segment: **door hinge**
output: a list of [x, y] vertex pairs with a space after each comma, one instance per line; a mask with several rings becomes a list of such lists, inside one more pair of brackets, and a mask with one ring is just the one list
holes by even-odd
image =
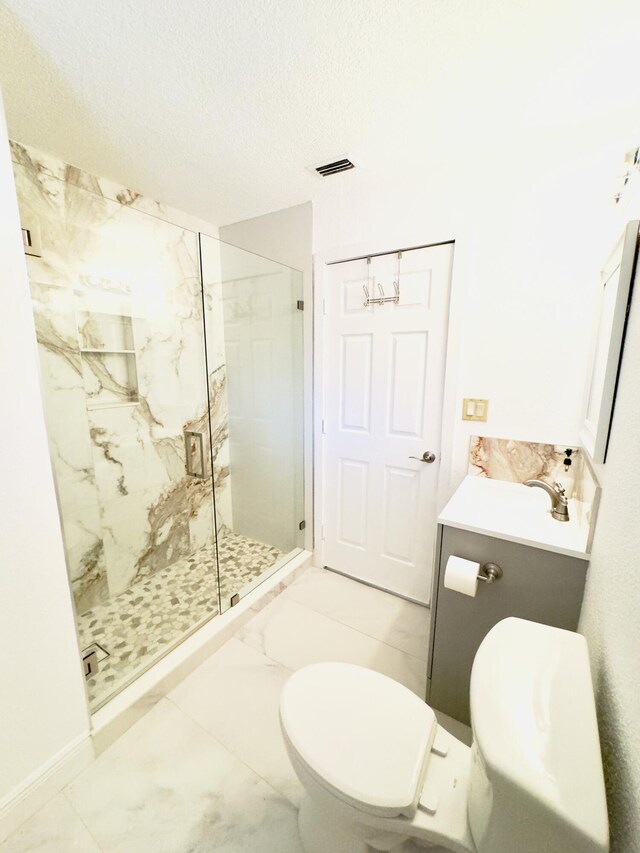
[[296, 305], [297, 309], [303, 311], [304, 309], [304, 301], [302, 300], [297, 300]]
[[233, 607], [237, 605], [239, 603], [240, 599], [239, 593], [236, 593], [230, 597], [230, 606]]
[[97, 653], [95, 649], [91, 649], [83, 653], [82, 659], [83, 663], [84, 677], [88, 679], [96, 675], [99, 669], [99, 664], [97, 658]]
[[323, 315], [326, 315], [327, 313], [326, 304], [326, 300], [327, 299], [323, 298], [322, 303]]
[[99, 644], [94, 642], [89, 646], [82, 650], [82, 658], [85, 679], [89, 679], [96, 675], [99, 671], [101, 662], [110, 656], [109, 652]]
[[38, 223], [33, 222], [30, 227], [21, 227], [23, 244], [25, 254], [36, 257], [41, 257], [42, 255], [40, 229]]
[[321, 428], [322, 434], [326, 434], [325, 424], [325, 420], [324, 418], [322, 419]]
[[299, 530], [304, 530], [306, 526], [306, 522], [307, 521], [303, 520], [299, 523]]

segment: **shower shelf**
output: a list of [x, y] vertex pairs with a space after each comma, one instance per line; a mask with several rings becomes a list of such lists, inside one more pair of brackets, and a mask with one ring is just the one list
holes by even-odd
[[98, 349], [86, 348], [80, 348], [80, 353], [103, 354], [131, 354], [135, 355], [136, 350], [130, 349], [108, 349], [102, 348]]
[[83, 381], [85, 388], [87, 409], [91, 410], [117, 408], [139, 404], [139, 393], [135, 350], [131, 348], [113, 349], [91, 347], [81, 348]]
[[141, 401], [137, 400], [136, 401], [124, 402], [111, 402], [93, 403], [87, 402], [87, 410], [91, 411], [98, 410], [121, 408], [134, 407], [139, 405]]
[[133, 353], [134, 349], [133, 317], [128, 314], [114, 314], [88, 310], [76, 311], [76, 319], [80, 350], [89, 353], [111, 352], [116, 353]]

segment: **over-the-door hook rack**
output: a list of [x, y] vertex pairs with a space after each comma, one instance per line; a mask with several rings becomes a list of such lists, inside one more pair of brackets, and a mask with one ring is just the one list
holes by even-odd
[[387, 303], [399, 304], [400, 295], [398, 281], [393, 281], [394, 291], [394, 296], [390, 296], [386, 297], [382, 286], [379, 282], [377, 285], [380, 293], [380, 297], [371, 297], [369, 291], [368, 286], [363, 284], [363, 289], [365, 296], [365, 300], [364, 304], [366, 308], [370, 305], [379, 305]]
[[[398, 304], [400, 300], [400, 290], [399, 286], [400, 276], [400, 260], [402, 256], [402, 252], [398, 252], [398, 266], [397, 279], [393, 281], [394, 295], [386, 297], [382, 286], [378, 281], [377, 285], [380, 295], [379, 297], [371, 297], [369, 289], [369, 275], [367, 278], [367, 284], [363, 284], [363, 290], [365, 295], [364, 308], [373, 305], [381, 305], [387, 303], [391, 303]], [[368, 269], [371, 263], [370, 256], [367, 260]]]

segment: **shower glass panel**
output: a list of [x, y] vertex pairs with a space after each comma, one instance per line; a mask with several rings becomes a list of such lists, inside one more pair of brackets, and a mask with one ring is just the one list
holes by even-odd
[[97, 709], [212, 617], [231, 606], [300, 550], [303, 540], [303, 428], [302, 273], [170, 223], [163, 207], [24, 146], [11, 144], [22, 225], [32, 236], [27, 259], [40, 362], [42, 392], [69, 574], [91, 711]]
[[304, 507], [303, 468], [303, 347], [302, 272], [201, 234], [201, 255], [204, 292], [207, 351], [218, 367], [217, 373], [209, 365], [213, 442], [220, 451], [214, 459], [216, 511], [221, 608], [223, 612], [303, 548]]
[[[130, 197], [115, 201], [104, 196], [99, 180], [14, 144], [12, 151], [23, 227], [40, 230], [41, 257], [27, 257], [40, 360], [43, 398], [80, 645], [90, 673], [86, 681], [91, 709], [96, 709], [219, 610], [205, 349], [197, 235], [132, 207]], [[208, 357], [214, 383], [218, 349]]]

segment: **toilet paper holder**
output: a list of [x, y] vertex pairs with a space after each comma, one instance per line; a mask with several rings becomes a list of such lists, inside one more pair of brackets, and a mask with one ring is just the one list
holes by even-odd
[[477, 576], [477, 580], [490, 584], [502, 578], [503, 572], [499, 565], [492, 562], [488, 562], [481, 565]]

